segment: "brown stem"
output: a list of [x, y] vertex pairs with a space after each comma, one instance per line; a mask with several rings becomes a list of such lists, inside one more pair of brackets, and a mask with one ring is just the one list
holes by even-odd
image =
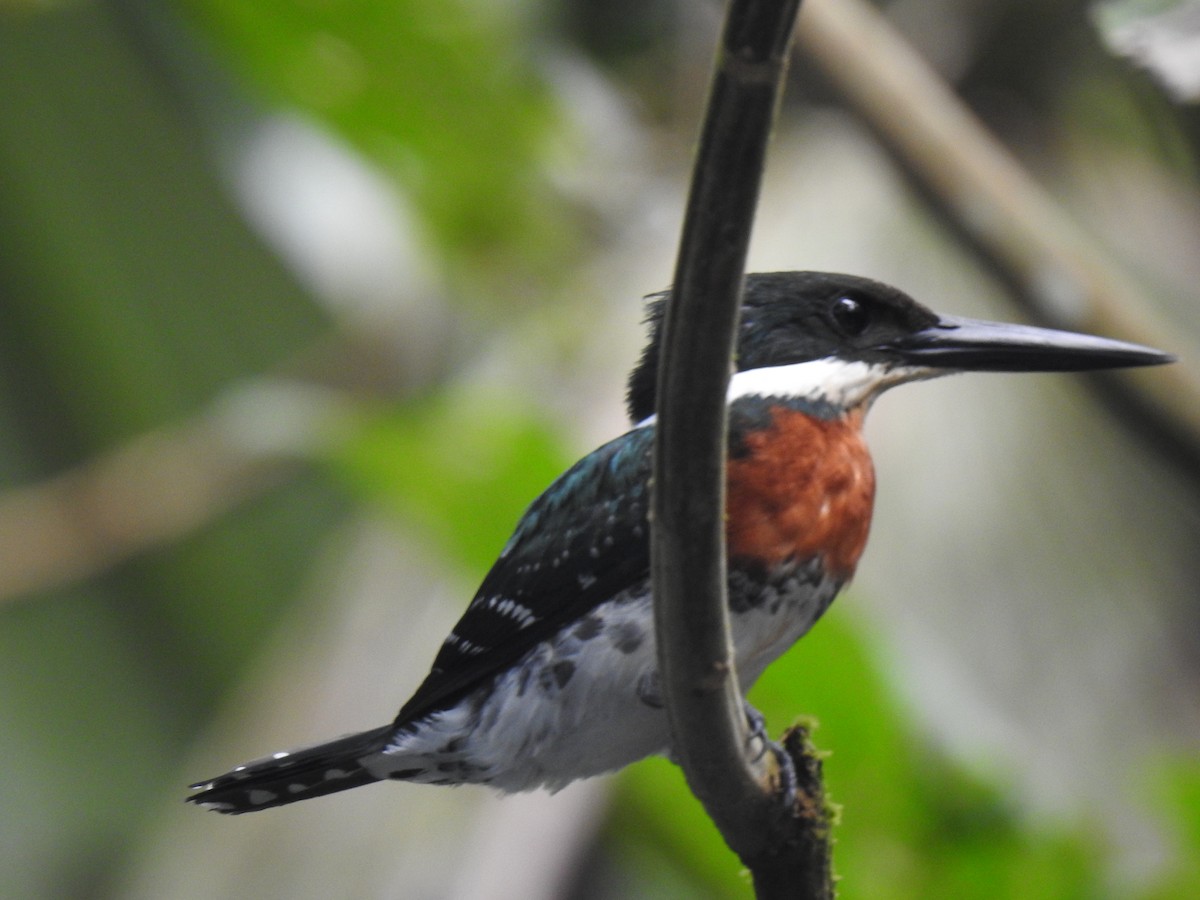
[[659, 375], [652, 544], [653, 576], [658, 654], [675, 755], [691, 786], [729, 845], [752, 872], [759, 897], [829, 896], [828, 866], [814, 874], [810, 853], [800, 852], [815, 839], [811, 820], [794, 814], [793, 797], [778, 793], [763, 755], [753, 756], [731, 646], [725, 591], [724, 518], [725, 402], [745, 261], [768, 141], [785, 72], [787, 51], [800, 1], [733, 0], [729, 7], [693, 174], [671, 301], [668, 306]]

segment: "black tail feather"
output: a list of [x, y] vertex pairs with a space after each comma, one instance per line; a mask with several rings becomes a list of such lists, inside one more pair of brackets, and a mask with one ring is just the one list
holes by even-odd
[[188, 801], [225, 814], [239, 814], [284, 805], [292, 802], [337, 792], [381, 780], [361, 766], [360, 760], [383, 749], [392, 733], [393, 727], [389, 725], [321, 744], [273, 756], [246, 764], [211, 780], [191, 785], [198, 792], [188, 797]]

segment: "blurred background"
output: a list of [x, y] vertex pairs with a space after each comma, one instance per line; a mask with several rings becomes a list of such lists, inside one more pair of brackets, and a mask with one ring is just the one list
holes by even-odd
[[[183, 805], [187, 785], [256, 756], [386, 722], [416, 685], [525, 505], [576, 457], [623, 430], [622, 383], [641, 346], [641, 296], [667, 286], [720, 17], [716, 4], [679, 0], [340, 0], [1, 0], [0, 5], [0, 760], [0, 896], [19, 898], [570, 898], [749, 897], [749, 884], [671, 765], [656, 759], [558, 793], [500, 800], [484, 790], [389, 785], [230, 820]], [[922, 385], [885, 397], [871, 416], [880, 491], [872, 541], [853, 588], [751, 694], [776, 733], [801, 715], [816, 719], [831, 798], [842, 806], [834, 858], [843, 897], [1190, 898], [1200, 880], [1200, 481], [1196, 455], [1093, 382], [1069, 376], [975, 376]], [[1200, 337], [1200, 205], [1196, 106], [1126, 53], [1188, 4], [996, 0], [893, 0], [886, 15], [1152, 302], [1168, 350], [1182, 353]], [[848, 270], [893, 282], [941, 312], [1018, 320], [1024, 313], [814, 65], [795, 61], [768, 168], [750, 267]], [[1186, 70], [1200, 55], [1187, 27], [1165, 29]]]

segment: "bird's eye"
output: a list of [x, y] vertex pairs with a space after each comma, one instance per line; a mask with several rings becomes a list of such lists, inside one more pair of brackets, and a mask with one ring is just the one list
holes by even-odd
[[860, 301], [848, 296], [843, 296], [834, 301], [831, 308], [831, 314], [836, 325], [848, 336], [856, 336], [862, 334], [870, 324], [870, 314], [866, 305]]

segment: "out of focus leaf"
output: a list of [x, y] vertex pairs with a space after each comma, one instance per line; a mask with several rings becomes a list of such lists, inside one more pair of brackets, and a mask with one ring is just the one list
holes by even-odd
[[[955, 766], [923, 743], [906, 721], [856, 631], [835, 611], [764, 676], [750, 696], [778, 731], [800, 711], [817, 715], [821, 722], [813, 737], [819, 748], [833, 748], [825, 764], [827, 792], [843, 811], [835, 833], [835, 870], [843, 875], [838, 896], [848, 898], [978, 897], [1049, 898], [1102, 896], [1096, 844], [1085, 834], [1034, 830], [1003, 802], [1001, 791]], [[659, 760], [638, 765], [626, 773], [610, 839], [622, 855], [632, 854], [647, 880], [704, 887], [712, 896], [749, 897], [749, 886], [738, 875], [738, 865], [673, 766]], [[647, 849], [636, 850], [632, 844], [660, 846], [658, 860]]]
[[561, 442], [544, 423], [499, 397], [445, 395], [403, 408], [364, 412], [351, 435], [333, 455], [334, 470], [364, 502], [388, 507], [421, 523], [439, 546], [471, 570], [481, 574], [491, 565], [523, 510], [570, 462]]
[[1160, 890], [1150, 895], [1156, 898], [1189, 897], [1200, 883], [1200, 761], [1194, 758], [1175, 760], [1165, 764], [1152, 775], [1147, 801], [1162, 812], [1163, 823], [1169, 830], [1173, 869]]
[[1200, 3], [1195, 0], [1108, 0], [1093, 6], [1093, 18], [1106, 43], [1114, 53], [1126, 57], [1152, 74], [1176, 101], [1190, 103], [1200, 100]]
[[[325, 332], [326, 319], [254, 239], [216, 179], [196, 137], [109, 8], [100, 4], [33, 4], [16, 15], [0, 6], [0, 322], [0, 484], [7, 488], [46, 476], [156, 427], [192, 414], [237, 379], [275, 367]], [[96, 897], [163, 792], [184, 746], [293, 595], [338, 508], [339, 499], [309, 479], [170, 547], [129, 562], [89, 584], [41, 592], [4, 607], [0, 641], [0, 747], [7, 773], [0, 794], [0, 897]], [[95, 541], [100, 554], [106, 542], [87, 515], [63, 525]], [[85, 503], [99, 522], [112, 513], [99, 492]], [[32, 540], [13, 552], [39, 553]]]
[[188, 0], [194, 19], [214, 38], [233, 68], [242, 72], [276, 102], [303, 109], [340, 131], [357, 148], [399, 178], [432, 235], [432, 246], [449, 256], [511, 267], [518, 260], [527, 265], [562, 260], [568, 233], [552, 214], [545, 174], [546, 143], [556, 116], [534, 63], [527, 28], [511, 5], [475, 0], [451, 0], [435, 4], [406, 0], [351, 0], [343, 3], [243, 2], [239, 0]]

